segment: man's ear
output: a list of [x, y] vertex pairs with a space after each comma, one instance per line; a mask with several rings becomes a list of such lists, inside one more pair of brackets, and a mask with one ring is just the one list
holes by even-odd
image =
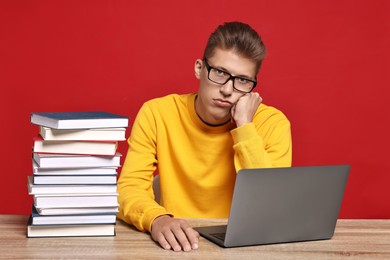
[[200, 79], [201, 71], [202, 71], [203, 63], [201, 59], [197, 59], [195, 62], [194, 71], [195, 69], [195, 75], [197, 79]]

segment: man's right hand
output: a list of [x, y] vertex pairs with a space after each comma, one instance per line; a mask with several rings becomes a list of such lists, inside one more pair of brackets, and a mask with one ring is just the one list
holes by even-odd
[[193, 229], [185, 220], [181, 219], [176, 219], [168, 215], [164, 215], [158, 217], [153, 221], [151, 235], [153, 240], [159, 243], [164, 249], [168, 250], [172, 249], [175, 251], [190, 251], [198, 248], [199, 238], [199, 233]]

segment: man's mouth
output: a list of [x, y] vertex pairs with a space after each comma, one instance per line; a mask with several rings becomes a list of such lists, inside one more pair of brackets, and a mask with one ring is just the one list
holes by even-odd
[[222, 99], [213, 99], [215, 105], [219, 107], [226, 108], [228, 108], [232, 107], [232, 103], [229, 101]]

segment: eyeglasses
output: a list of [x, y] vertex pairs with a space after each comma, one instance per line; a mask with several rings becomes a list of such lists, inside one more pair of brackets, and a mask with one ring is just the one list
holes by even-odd
[[208, 79], [213, 82], [217, 84], [222, 85], [226, 84], [228, 81], [232, 80], [233, 82], [233, 89], [240, 92], [245, 93], [250, 93], [255, 87], [257, 83], [257, 82], [246, 78], [235, 76], [233, 76], [229, 73], [220, 69], [215, 68], [209, 65], [209, 64], [206, 58], [204, 58], [205, 65], [208, 72]]

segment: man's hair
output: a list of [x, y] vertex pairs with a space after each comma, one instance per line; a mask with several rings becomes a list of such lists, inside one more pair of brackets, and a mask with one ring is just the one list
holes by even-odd
[[212, 56], [216, 48], [220, 48], [226, 50], [233, 50], [238, 54], [255, 62], [256, 66], [256, 71], [258, 72], [260, 68], [266, 52], [265, 46], [260, 37], [258, 33], [247, 24], [240, 22], [227, 22], [222, 25], [218, 26], [216, 30], [210, 35], [204, 52], [203, 58], [208, 58]]

